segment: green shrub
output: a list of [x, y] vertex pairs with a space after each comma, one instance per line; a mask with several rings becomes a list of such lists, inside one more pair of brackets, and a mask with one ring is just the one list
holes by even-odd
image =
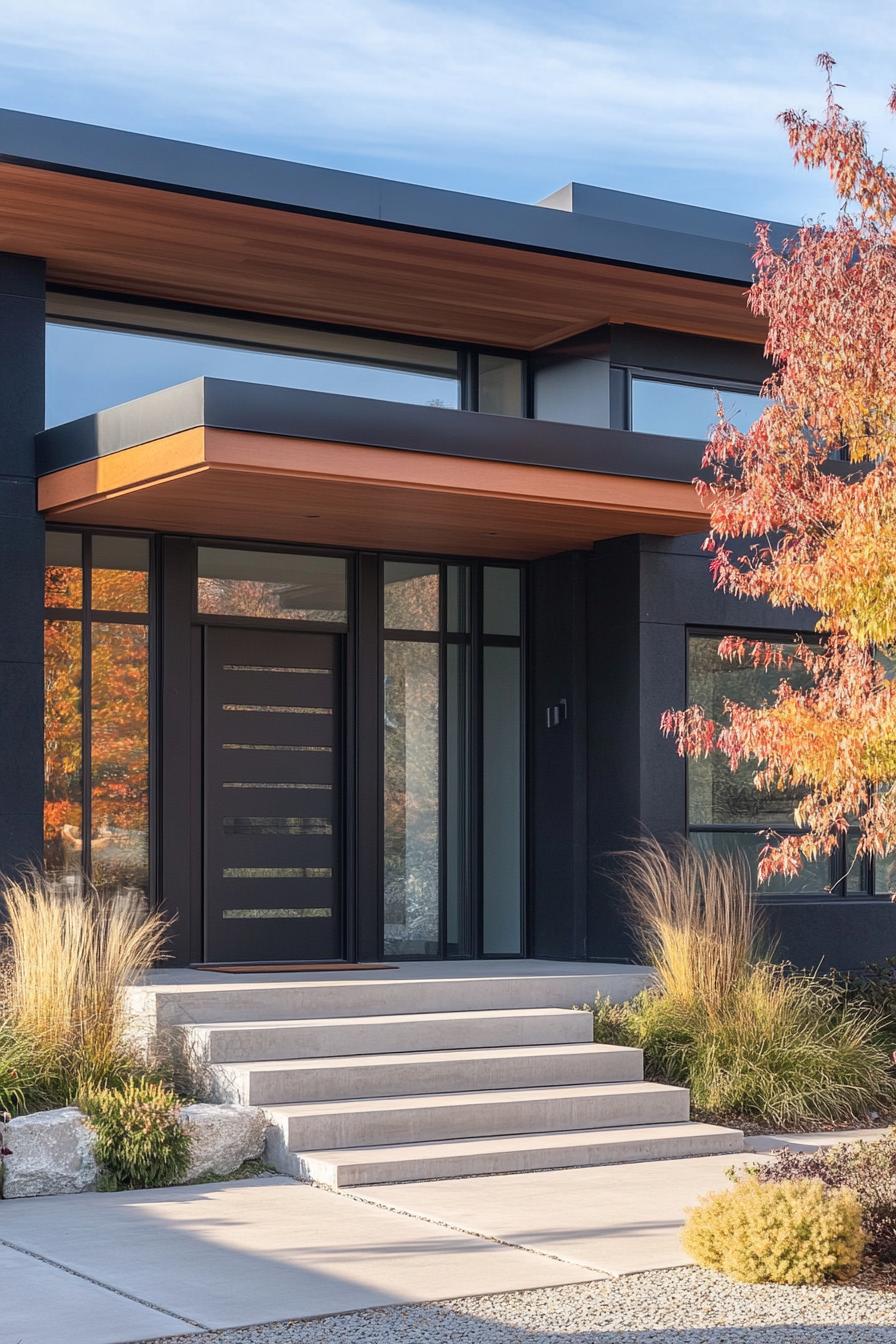
[[745, 1283], [815, 1284], [852, 1277], [860, 1267], [865, 1243], [859, 1202], [852, 1190], [827, 1188], [820, 1180], [794, 1180], [764, 1184], [751, 1175], [725, 1190], [708, 1195], [689, 1214], [683, 1233], [683, 1247], [699, 1264]]
[[118, 1088], [83, 1088], [78, 1101], [96, 1135], [95, 1153], [107, 1189], [132, 1189], [156, 1187], [175, 1183], [184, 1177], [189, 1160], [191, 1139], [178, 1122], [179, 1107], [176, 1095], [157, 1081], [144, 1078], [128, 1080]]
[[772, 1183], [795, 1179], [817, 1179], [830, 1188], [845, 1188], [851, 1190], [859, 1200], [868, 1250], [880, 1261], [896, 1262], [896, 1135], [891, 1134], [876, 1140], [836, 1144], [826, 1149], [802, 1152], [783, 1149], [752, 1170], [761, 1183]]

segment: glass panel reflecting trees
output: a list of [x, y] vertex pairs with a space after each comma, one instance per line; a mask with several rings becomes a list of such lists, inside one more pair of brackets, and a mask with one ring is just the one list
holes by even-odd
[[440, 800], [439, 685], [439, 643], [386, 640], [384, 656], [384, 953], [429, 956], [439, 953], [440, 875], [439, 815]]
[[[779, 790], [757, 790], [753, 782], [757, 763], [747, 759], [732, 773], [725, 758], [715, 752], [708, 757], [687, 759], [688, 815], [689, 835], [702, 849], [724, 855], [739, 853], [745, 857], [755, 877], [759, 853], [766, 841], [761, 833], [766, 828], [781, 834], [795, 833], [794, 811], [800, 795]], [[785, 678], [798, 687], [807, 684], [806, 674], [798, 664], [794, 669], [756, 668], [748, 660], [727, 662], [718, 655], [719, 635], [692, 635], [688, 641], [688, 665], [689, 701], [700, 705], [715, 722], [725, 722], [725, 700], [756, 706], [773, 700], [776, 686]], [[794, 878], [774, 877], [756, 888], [760, 895], [795, 897], [831, 893], [836, 896], [869, 894], [872, 864], [853, 862], [855, 851], [854, 836], [846, 835], [835, 854], [806, 863]], [[873, 866], [879, 883], [887, 862], [879, 859]], [[781, 641], [784, 650], [794, 646]]]
[[48, 871], [58, 879], [79, 884], [82, 861], [82, 689], [81, 622], [73, 620], [46, 620], [44, 629], [45, 681], [45, 781], [44, 826], [45, 860]]
[[91, 877], [98, 889], [148, 891], [149, 782], [148, 777], [148, 628], [144, 625], [94, 621], [91, 628]]
[[439, 627], [440, 599], [440, 570], [438, 564], [397, 561], [386, 561], [384, 565], [383, 610], [383, 622], [386, 629], [438, 632]]
[[198, 612], [209, 615], [345, 623], [347, 619], [347, 565], [343, 557], [209, 546], [198, 546]]
[[45, 657], [45, 859], [48, 875], [65, 885], [78, 886], [85, 874], [101, 892], [149, 893], [149, 548], [145, 538], [51, 532], [47, 534]]

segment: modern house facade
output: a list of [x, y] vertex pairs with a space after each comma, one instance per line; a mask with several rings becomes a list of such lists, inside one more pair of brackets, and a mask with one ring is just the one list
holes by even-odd
[[[743, 422], [761, 411], [764, 330], [746, 308], [754, 224], [749, 219], [574, 184], [538, 205], [513, 204], [4, 111], [0, 116], [0, 557], [0, 871], [42, 861], [55, 882], [137, 892], [172, 915], [174, 964], [313, 963], [520, 957], [612, 961], [633, 956], [612, 855], [642, 829], [756, 857], [760, 827], [792, 825], [792, 800], [757, 796], [748, 770], [732, 777], [723, 762], [683, 762], [658, 730], [664, 708], [764, 695], [763, 674], [717, 660], [720, 633], [757, 630], [785, 641], [812, 625], [715, 594], [700, 547], [706, 520], [692, 485], [719, 392]], [[836, 859], [759, 894], [784, 954], [803, 964], [856, 965], [896, 949], [889, 864], [852, 865], [848, 837]]]

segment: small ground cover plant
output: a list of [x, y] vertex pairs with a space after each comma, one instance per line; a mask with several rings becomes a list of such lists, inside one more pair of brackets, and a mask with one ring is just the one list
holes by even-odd
[[177, 1183], [185, 1175], [189, 1161], [191, 1145], [189, 1134], [179, 1123], [179, 1100], [174, 1093], [156, 1080], [130, 1078], [118, 1087], [83, 1087], [77, 1100], [96, 1136], [95, 1157], [102, 1174], [102, 1186], [109, 1191], [159, 1187]]
[[730, 1188], [707, 1195], [689, 1214], [682, 1236], [684, 1248], [701, 1266], [720, 1271], [741, 1282], [803, 1285], [848, 1279], [860, 1270], [865, 1244], [861, 1205], [850, 1189], [829, 1187], [820, 1180], [797, 1179], [764, 1184], [753, 1174], [735, 1182]]
[[665, 847], [648, 838], [621, 857], [621, 883], [643, 957], [656, 968], [658, 982], [625, 1005], [613, 1005], [599, 997], [594, 1006], [595, 1041], [641, 1047], [649, 1077], [690, 1087], [694, 1108], [705, 1117], [724, 1122], [779, 1129], [863, 1121], [873, 1108], [887, 1113], [896, 1106], [896, 1086], [881, 1038], [881, 1015], [859, 999], [846, 995], [830, 978], [796, 971], [773, 961], [751, 893], [749, 874], [739, 861], [700, 852], [684, 842]]

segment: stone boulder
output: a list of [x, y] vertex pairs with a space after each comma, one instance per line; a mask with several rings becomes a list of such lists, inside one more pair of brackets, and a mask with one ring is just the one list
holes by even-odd
[[78, 1108], [69, 1107], [16, 1117], [5, 1128], [5, 1145], [12, 1153], [3, 1160], [2, 1196], [7, 1199], [23, 1197], [75, 1193], [96, 1189], [97, 1167], [94, 1157], [94, 1137]]
[[189, 1183], [200, 1177], [212, 1175], [227, 1176], [236, 1170], [246, 1161], [260, 1158], [264, 1150], [267, 1119], [263, 1111], [256, 1107], [233, 1104], [217, 1104], [197, 1103], [181, 1108], [180, 1122], [188, 1131], [192, 1141], [190, 1163], [182, 1182]]

